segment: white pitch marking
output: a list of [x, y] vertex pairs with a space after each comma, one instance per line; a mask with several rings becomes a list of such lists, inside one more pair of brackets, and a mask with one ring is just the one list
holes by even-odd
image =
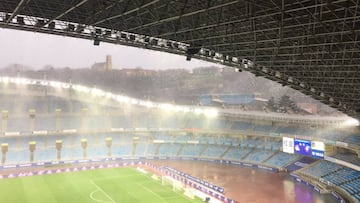
[[98, 202], [104, 203], [108, 203], [110, 202], [106, 202], [102, 200], [97, 199], [93, 197], [94, 193], [98, 192], [99, 191], [97, 188], [96, 190], [90, 193], [90, 198], [95, 201]]
[[116, 203], [105, 191], [96, 184], [93, 180], [88, 180], [100, 191], [110, 200], [111, 200], [112, 203]]

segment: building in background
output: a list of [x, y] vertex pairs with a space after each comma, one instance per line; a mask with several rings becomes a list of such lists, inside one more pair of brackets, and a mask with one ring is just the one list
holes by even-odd
[[92, 70], [101, 71], [111, 71], [112, 69], [112, 56], [110, 55], [108, 55], [106, 56], [106, 60], [107, 61], [103, 62], [94, 63], [91, 68]]

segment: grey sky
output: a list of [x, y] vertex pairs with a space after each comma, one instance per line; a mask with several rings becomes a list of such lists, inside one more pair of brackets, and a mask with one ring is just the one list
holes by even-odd
[[36, 69], [40, 69], [46, 65], [52, 65], [56, 67], [61, 67], [80, 68], [89, 67], [95, 62], [100, 62], [105, 60], [105, 56], [109, 54], [113, 56], [113, 64], [114, 68], [128, 68], [141, 67], [147, 69], [183, 68], [188, 69], [201, 66], [209, 66], [214, 64], [194, 59], [190, 61], [186, 61], [184, 56], [181, 56], [154, 51], [124, 46], [105, 43], [101, 43], [100, 46], [94, 46], [93, 41], [75, 38], [44, 34], [24, 31], [20, 31], [0, 28], [0, 47], [1, 51], [0, 60], [0, 68], [16, 63], [30, 66]]

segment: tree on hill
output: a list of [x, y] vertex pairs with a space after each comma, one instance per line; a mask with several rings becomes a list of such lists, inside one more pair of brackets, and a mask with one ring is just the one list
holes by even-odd
[[299, 112], [299, 108], [294, 101], [292, 101], [288, 95], [283, 95], [280, 99], [278, 103], [278, 112], [285, 113], [297, 113]]
[[278, 108], [276, 103], [274, 97], [271, 97], [266, 104], [266, 109], [272, 111], [276, 111], [277, 109]]

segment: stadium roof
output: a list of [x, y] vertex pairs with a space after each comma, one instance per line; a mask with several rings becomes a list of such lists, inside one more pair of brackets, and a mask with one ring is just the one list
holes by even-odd
[[0, 0], [0, 27], [56, 34], [90, 39], [94, 40], [94, 44], [104, 41], [114, 43], [140, 47], [187, 55], [188, 59], [193, 57], [216, 62], [235, 67], [242, 70], [248, 70], [259, 76], [263, 76], [303, 92], [353, 117], [360, 118], [360, 45], [359, 40], [360, 22], [360, 12], [359, 1], [354, 0], [210, 0], [58, 0]]

